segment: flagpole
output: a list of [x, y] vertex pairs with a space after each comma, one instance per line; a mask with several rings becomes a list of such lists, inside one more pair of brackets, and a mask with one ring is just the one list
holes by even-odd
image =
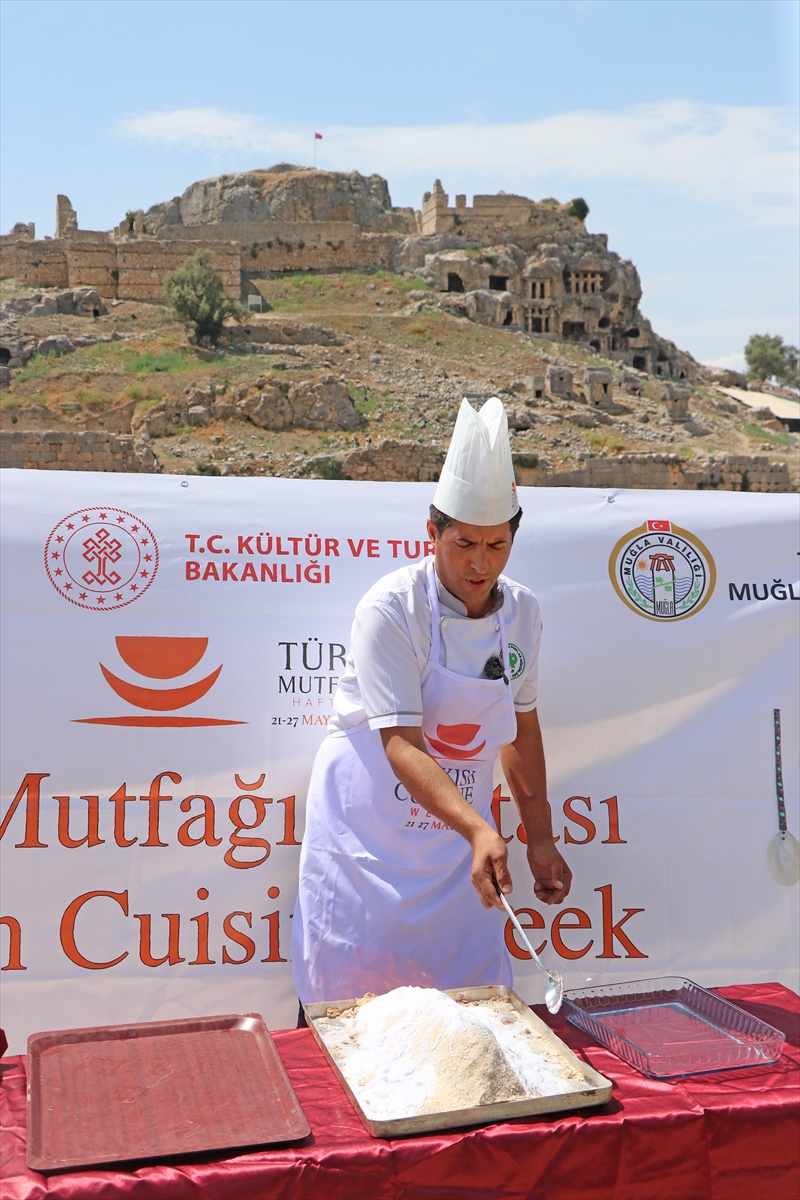
[[314, 167], [316, 170], [316, 142], [317, 138], [315, 132], [314, 137]]

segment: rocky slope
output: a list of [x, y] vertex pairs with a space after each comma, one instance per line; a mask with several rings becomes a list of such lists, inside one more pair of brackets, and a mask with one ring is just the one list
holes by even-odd
[[[19, 345], [31, 347], [45, 338], [65, 338], [74, 349], [48, 358], [33, 355], [2, 393], [0, 426], [13, 430], [102, 429], [149, 444], [163, 472], [338, 477], [432, 478], [452, 430], [458, 404], [465, 394], [476, 403], [496, 393], [508, 407], [517, 466], [537, 471], [536, 482], [593, 480], [589, 466], [604, 463], [618, 472], [617, 486], [625, 486], [627, 464], [634, 460], [675, 466], [676, 486], [704, 486], [725, 455], [745, 455], [756, 461], [788, 461], [793, 487], [798, 485], [797, 438], [766, 412], [754, 412], [715, 389], [713, 377], [667, 383], [604, 358], [593, 350], [498, 326], [485, 326], [449, 312], [423, 279], [382, 273], [370, 275], [343, 274], [290, 276], [258, 282], [272, 311], [230, 331], [229, 345], [220, 356], [189, 346], [184, 331], [163, 307], [121, 302], [97, 317], [40, 310], [44, 296], [13, 314]], [[380, 465], [364, 475], [355, 470], [363, 454]]]

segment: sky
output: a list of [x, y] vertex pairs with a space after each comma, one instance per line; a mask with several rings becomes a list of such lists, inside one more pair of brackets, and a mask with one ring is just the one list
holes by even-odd
[[589, 231], [608, 233], [609, 248], [637, 264], [643, 284], [642, 310], [656, 330], [704, 362], [741, 367], [743, 346], [751, 333], [772, 333], [798, 344], [798, 61], [800, 2], [792, 0], [0, 0], [0, 229], [6, 233], [16, 221], [36, 221], [37, 236], [53, 235], [56, 193], [69, 195], [83, 229], [109, 229], [133, 210], [176, 196], [197, 179], [289, 161], [311, 165], [316, 140], [319, 167], [386, 176], [394, 204], [416, 207], [438, 177], [449, 195], [510, 191], [538, 199], [586, 197]]

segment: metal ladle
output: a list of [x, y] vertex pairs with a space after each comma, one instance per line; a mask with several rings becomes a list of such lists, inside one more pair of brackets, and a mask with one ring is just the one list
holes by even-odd
[[506, 912], [536, 965], [548, 978], [545, 997], [546, 1006], [550, 1012], [554, 1014], [558, 1012], [562, 1004], [564, 988], [562, 976], [557, 970], [551, 970], [545, 967], [528, 939], [507, 899], [496, 885], [496, 889]]

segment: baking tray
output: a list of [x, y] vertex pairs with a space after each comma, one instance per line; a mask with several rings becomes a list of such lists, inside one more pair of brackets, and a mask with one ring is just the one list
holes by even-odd
[[45, 1171], [293, 1141], [309, 1135], [309, 1127], [262, 1016], [251, 1013], [38, 1033], [29, 1037], [27, 1047], [27, 1164], [32, 1170]]
[[658, 1079], [775, 1063], [780, 1056], [785, 1035], [719, 996], [683, 977], [662, 977], [566, 991], [562, 1008], [568, 1020], [645, 1074]]
[[366, 1115], [317, 1029], [316, 1022], [331, 1006], [343, 1010], [355, 1005], [356, 999], [316, 1002], [304, 1006], [307, 1022], [318, 1044], [369, 1133], [378, 1139], [438, 1131], [466, 1126], [504, 1121], [516, 1117], [537, 1115], [604, 1104], [610, 1098], [612, 1083], [575, 1055], [540, 1018], [536, 1016], [514, 991], [502, 985], [445, 990], [445, 994], [457, 1001], [477, 1001], [500, 997], [508, 1000], [530, 1027], [552, 1044], [586, 1080], [586, 1090], [546, 1097], [536, 1097], [486, 1104], [470, 1108], [389, 1120], [373, 1120]]

